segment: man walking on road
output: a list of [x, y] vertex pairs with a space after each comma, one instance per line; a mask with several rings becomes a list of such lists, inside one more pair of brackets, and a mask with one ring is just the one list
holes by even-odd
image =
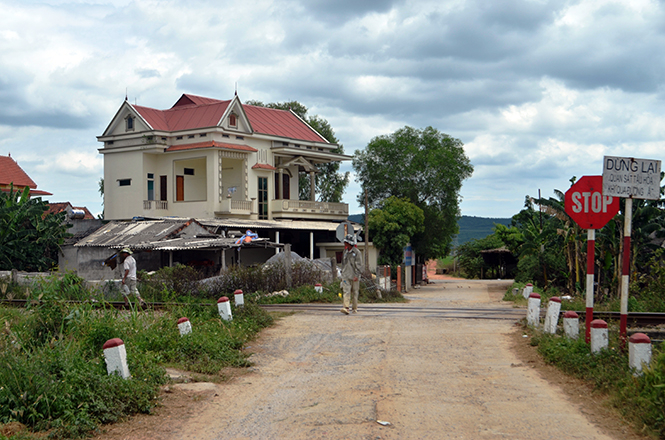
[[351, 299], [351, 295], [353, 292], [353, 313], [357, 313], [357, 309], [359, 290], [359, 278], [362, 272], [363, 263], [361, 254], [356, 245], [356, 240], [354, 235], [348, 234], [344, 239], [344, 245], [345, 249], [343, 254], [341, 274], [341, 285], [343, 292], [343, 307], [340, 311], [345, 314], [349, 314], [349, 307]]
[[123, 276], [122, 281], [124, 301], [126, 306], [130, 306], [128, 296], [133, 293], [139, 301], [141, 307], [145, 307], [145, 302], [141, 297], [137, 287], [137, 277], [136, 275], [137, 267], [135, 259], [131, 256], [132, 252], [129, 248], [124, 248], [120, 253], [121, 258], [123, 258]]

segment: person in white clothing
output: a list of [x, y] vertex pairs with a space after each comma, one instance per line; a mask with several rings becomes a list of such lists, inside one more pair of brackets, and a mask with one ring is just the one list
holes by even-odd
[[134, 294], [139, 301], [141, 307], [146, 306], [145, 302], [141, 297], [137, 287], [137, 278], [136, 274], [137, 268], [136, 262], [132, 255], [132, 251], [128, 248], [124, 248], [120, 253], [121, 260], [123, 261], [123, 276], [122, 280], [124, 301], [126, 306], [130, 305], [128, 297], [130, 294]]

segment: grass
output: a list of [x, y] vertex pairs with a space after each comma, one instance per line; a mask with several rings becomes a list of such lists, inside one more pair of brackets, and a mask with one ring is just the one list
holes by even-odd
[[[243, 349], [262, 329], [271, 325], [274, 318], [259, 307], [262, 303], [341, 303], [339, 282], [324, 283], [322, 294], [315, 291], [314, 285], [323, 275], [310, 267], [302, 267], [293, 272], [294, 285], [286, 297], [266, 295], [286, 285], [278, 267], [267, 271], [256, 268], [234, 268], [213, 284], [201, 283], [197, 274], [184, 266], [176, 266], [150, 276], [143, 274], [139, 289], [146, 300], [174, 303], [168, 309], [161, 311], [119, 311], [106, 305], [104, 298], [120, 299], [120, 292], [102, 292], [88, 289], [83, 281], [74, 275], [50, 276], [27, 289], [2, 279], [0, 288], [5, 297], [29, 299], [27, 309], [0, 308], [0, 440], [7, 438], [2, 428], [20, 423], [29, 429], [11, 437], [18, 440], [39, 438], [39, 433], [47, 433], [50, 438], [78, 438], [90, 435], [104, 425], [136, 413], [148, 413], [158, 404], [159, 388], [169, 381], [164, 368], [171, 367], [192, 372], [194, 377], [216, 382], [224, 379], [222, 371], [228, 367], [248, 367], [250, 363]], [[124, 340], [131, 379], [125, 380], [117, 375], [107, 375], [102, 345], [112, 337]], [[233, 307], [233, 321], [225, 321], [218, 314], [216, 298], [227, 295], [233, 302], [233, 291], [239, 287], [245, 292], [245, 307]], [[372, 283], [361, 283], [360, 302], [385, 302], [406, 301], [398, 292], [385, 292], [380, 299]], [[192, 325], [192, 334], [181, 336], [177, 327], [177, 319], [187, 317]]]

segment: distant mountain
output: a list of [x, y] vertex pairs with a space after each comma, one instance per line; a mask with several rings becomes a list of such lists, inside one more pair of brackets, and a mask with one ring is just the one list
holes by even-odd
[[[509, 226], [511, 223], [511, 218], [489, 218], [470, 216], [462, 216], [458, 222], [459, 229], [459, 233], [454, 240], [454, 247], [465, 243], [473, 239], [481, 239], [493, 233], [493, 228], [495, 224], [503, 224]], [[347, 218], [351, 221], [364, 224], [364, 214], [355, 214], [350, 216]]]

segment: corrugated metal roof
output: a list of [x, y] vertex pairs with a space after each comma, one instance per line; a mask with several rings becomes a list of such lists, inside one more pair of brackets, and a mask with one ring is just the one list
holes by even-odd
[[[121, 249], [125, 247], [135, 250], [160, 250], [167, 251], [193, 249], [214, 249], [240, 247], [268, 247], [272, 248], [283, 247], [283, 244], [274, 243], [265, 238], [260, 238], [248, 243], [235, 244], [238, 238], [226, 238], [209, 233], [200, 222], [192, 219], [158, 219], [154, 220], [140, 220], [128, 222], [112, 221], [76, 243], [74, 247], [103, 247], [113, 249]], [[205, 231], [203, 235], [182, 237], [178, 234], [191, 225], [198, 226], [201, 231]]]

